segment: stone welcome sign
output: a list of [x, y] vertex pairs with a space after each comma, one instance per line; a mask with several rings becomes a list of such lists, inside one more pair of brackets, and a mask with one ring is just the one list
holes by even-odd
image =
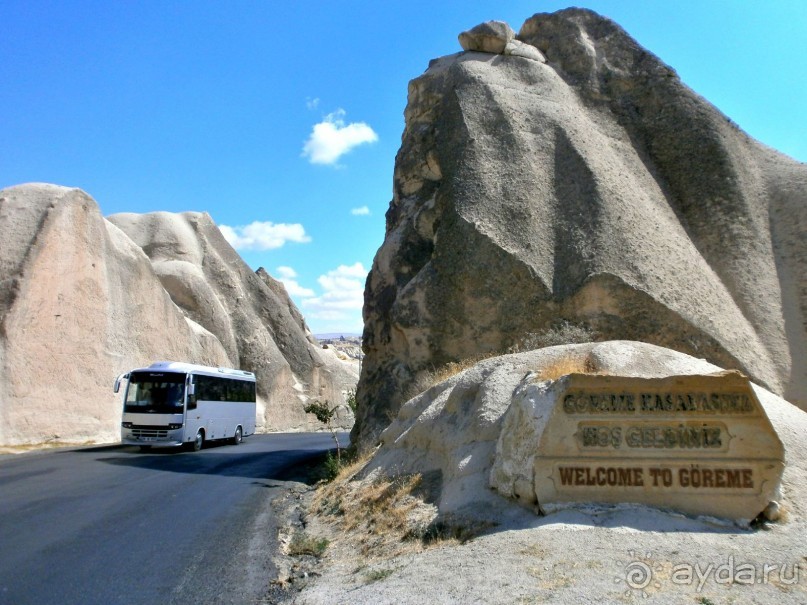
[[[534, 423], [533, 489], [539, 505], [545, 512], [575, 502], [640, 503], [695, 514], [745, 520], [754, 519], [771, 501], [777, 499], [784, 465], [784, 448], [745, 376], [734, 371], [705, 375], [682, 375], [655, 379], [601, 375], [571, 374], [554, 383], [548, 392], [530, 396], [528, 386], [521, 395], [531, 402]], [[498, 460], [491, 480], [501, 476], [508, 463]], [[515, 450], [500, 441], [497, 456], [502, 457]]]

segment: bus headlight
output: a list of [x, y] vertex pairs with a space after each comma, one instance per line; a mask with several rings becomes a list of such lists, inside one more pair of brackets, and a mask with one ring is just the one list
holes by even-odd
[[181, 423], [175, 424], [177, 423], [170, 423], [168, 426], [169, 430], [173, 430], [182, 428], [183, 425]]
[[130, 429], [132, 428], [133, 424], [132, 422], [122, 422], [121, 425], [123, 428]]

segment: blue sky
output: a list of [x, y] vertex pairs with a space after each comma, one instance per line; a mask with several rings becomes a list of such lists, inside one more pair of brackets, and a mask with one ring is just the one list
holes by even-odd
[[[400, 143], [408, 81], [423, 73], [430, 59], [459, 51], [457, 33], [490, 19], [506, 20], [516, 31], [531, 14], [564, 8], [570, 4], [552, 1], [423, 0], [346, 2], [206, 1], [81, 1], [1, 0], [0, 11], [0, 188], [33, 180], [83, 188], [98, 201], [103, 213], [195, 210], [209, 212], [253, 268], [262, 266], [286, 284], [314, 332], [360, 332], [363, 279], [384, 236], [384, 214], [391, 198], [394, 158]], [[807, 0], [591, 1], [579, 4], [613, 18], [642, 44], [679, 72], [682, 79], [757, 139], [803, 162], [807, 155]]]

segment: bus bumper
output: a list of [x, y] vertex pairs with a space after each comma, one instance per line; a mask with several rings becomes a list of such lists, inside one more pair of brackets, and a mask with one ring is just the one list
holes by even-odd
[[162, 447], [177, 447], [183, 445], [183, 430], [155, 429], [141, 429], [135, 428], [129, 429], [125, 428], [121, 430], [121, 444], [128, 445]]

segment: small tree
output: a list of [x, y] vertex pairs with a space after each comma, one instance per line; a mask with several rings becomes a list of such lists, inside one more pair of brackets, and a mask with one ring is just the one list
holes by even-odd
[[357, 407], [356, 394], [356, 389], [349, 389], [345, 396], [346, 403], [349, 408], [355, 416]]
[[338, 406], [330, 408], [327, 400], [323, 402], [315, 401], [303, 407], [305, 412], [314, 414], [319, 421], [326, 425], [332, 436], [336, 445], [337, 455], [337, 465], [341, 467], [341, 448], [335, 427], [331, 424]]

